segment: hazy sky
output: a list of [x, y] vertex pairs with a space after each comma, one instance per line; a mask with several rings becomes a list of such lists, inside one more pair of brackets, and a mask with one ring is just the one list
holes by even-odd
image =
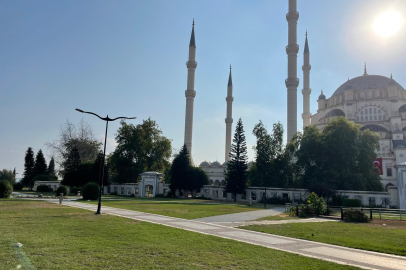
[[[151, 1], [22, 1], [2, 0], [0, 5], [0, 168], [16, 169], [22, 174], [25, 150], [30, 146], [36, 152], [41, 148], [46, 152], [45, 142], [57, 139], [60, 125], [68, 119], [76, 124], [82, 118], [91, 124], [98, 138], [102, 139], [105, 127], [103, 122], [92, 116], [78, 113], [73, 109], [77, 108], [111, 116], [135, 116], [139, 118], [128, 122], [136, 124], [149, 117], [157, 121], [165, 136], [172, 140], [173, 148], [177, 151], [183, 144], [184, 135], [185, 99], [188, 49], [193, 17], [196, 22], [197, 68], [196, 72], [193, 141], [193, 157], [196, 165], [205, 160], [224, 162], [225, 140], [226, 95], [229, 65], [233, 66], [234, 101], [233, 106], [234, 130], [238, 117], [242, 118], [246, 134], [250, 161], [254, 158], [252, 129], [260, 119], [271, 129], [273, 123], [279, 121], [286, 127], [286, 88], [284, 82], [287, 76], [287, 58], [285, 50], [288, 29], [285, 17], [288, 9], [288, 1], [239, 1], [235, 0], [213, 1]], [[346, 79], [362, 75], [365, 60], [369, 74], [389, 75], [406, 87], [406, 24], [396, 34], [387, 38], [380, 37], [372, 30], [375, 17], [387, 10], [396, 10], [406, 19], [406, 1], [393, 1], [351, 0], [346, 1], [298, 0], [298, 41], [300, 48], [298, 59], [298, 130], [302, 129], [302, 79], [303, 49], [306, 28], [308, 32], [311, 66], [311, 112], [316, 113], [318, 96], [322, 88], [328, 98]], [[113, 138], [120, 123], [110, 123], [108, 151], [113, 149]]]

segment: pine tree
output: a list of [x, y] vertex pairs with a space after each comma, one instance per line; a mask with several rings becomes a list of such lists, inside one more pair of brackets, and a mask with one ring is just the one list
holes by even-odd
[[75, 148], [71, 150], [65, 162], [64, 167], [66, 172], [74, 172], [78, 170], [80, 163], [81, 165], [81, 160], [79, 152], [76, 148]]
[[47, 174], [50, 175], [56, 175], [55, 170], [55, 164], [54, 157], [52, 157], [49, 163], [47, 170]]
[[192, 167], [190, 160], [190, 156], [187, 149], [186, 145], [184, 145], [174, 159], [171, 166], [170, 177], [171, 181], [170, 188], [173, 193], [176, 189], [183, 190], [189, 190], [190, 188], [189, 183]]
[[34, 168], [34, 177], [39, 175], [43, 175], [46, 174], [47, 170], [47, 166], [46, 161], [43, 154], [41, 149], [40, 149], [37, 154], [36, 156]]
[[34, 163], [35, 165], [34, 158], [34, 153], [31, 147], [29, 147], [26, 152], [25, 159], [24, 170], [22, 182], [24, 185], [30, 187], [31, 189], [33, 185], [34, 171]]
[[234, 194], [234, 201], [236, 201], [236, 195], [244, 193], [246, 186], [247, 172], [247, 159], [248, 161], [246, 142], [243, 125], [241, 117], [237, 123], [235, 132], [229, 155], [230, 159], [227, 165], [227, 171], [225, 179], [226, 180], [225, 191]]

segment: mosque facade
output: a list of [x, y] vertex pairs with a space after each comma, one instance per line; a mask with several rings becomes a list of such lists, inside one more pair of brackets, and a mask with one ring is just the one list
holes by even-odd
[[[406, 91], [392, 76], [388, 77], [379, 75], [369, 75], [365, 66], [363, 75], [348, 80], [336, 89], [331, 97], [327, 98], [322, 91], [317, 100], [318, 104], [317, 112], [311, 115], [310, 100], [311, 93], [310, 82], [310, 51], [306, 32], [303, 54], [303, 86], [302, 90], [303, 100], [303, 111], [302, 115], [303, 127], [310, 125], [315, 125], [321, 129], [336, 117], [342, 116], [350, 121], [361, 125], [361, 130], [367, 129], [380, 135], [379, 148], [374, 165], [380, 169], [382, 182], [386, 190], [399, 188], [396, 167], [405, 166], [405, 180], [406, 178]], [[297, 24], [299, 17], [297, 10], [297, 0], [289, 0], [289, 6], [286, 18], [288, 25], [288, 43], [286, 49], [288, 64], [287, 78], [285, 82], [287, 90], [287, 139], [290, 140], [297, 131], [297, 90], [299, 83], [297, 76], [297, 56], [299, 49], [297, 42]], [[228, 155], [231, 144], [233, 118], [232, 117], [233, 87], [230, 65], [230, 72], [227, 86], [226, 99], [227, 106], [225, 122], [226, 126], [226, 140], [225, 159], [223, 163], [216, 161], [211, 163], [206, 161], [202, 162], [199, 167], [203, 169], [209, 176], [210, 185], [219, 186], [224, 186], [224, 174], [227, 168]], [[194, 23], [189, 47], [188, 76], [187, 88], [185, 92], [186, 100], [185, 133], [185, 144], [192, 156], [193, 104], [196, 94], [194, 87], [194, 76], [197, 65], [196, 58], [196, 49]], [[404, 188], [399, 186], [400, 194], [403, 189], [406, 197], [406, 183]]]

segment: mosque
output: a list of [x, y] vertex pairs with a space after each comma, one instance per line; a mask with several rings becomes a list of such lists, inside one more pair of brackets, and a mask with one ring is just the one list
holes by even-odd
[[[367, 74], [366, 64], [362, 75], [349, 79], [336, 89], [331, 97], [327, 98], [322, 91], [317, 100], [318, 104], [317, 113], [311, 114], [310, 110], [310, 96], [312, 91], [310, 87], [310, 52], [306, 33], [303, 54], [303, 86], [302, 90], [303, 100], [303, 111], [302, 115], [303, 127], [310, 125], [315, 125], [321, 129], [333, 118], [343, 116], [352, 122], [362, 124], [361, 130], [368, 129], [380, 135], [378, 157], [373, 164], [380, 169], [382, 182], [386, 189], [390, 187], [398, 187], [398, 182], [395, 170], [395, 165], [404, 163], [406, 169], [406, 144], [404, 136], [406, 136], [406, 90], [391, 77]], [[297, 75], [297, 56], [299, 49], [297, 42], [297, 24], [299, 17], [297, 10], [297, 0], [289, 0], [289, 10], [286, 16], [288, 24], [288, 43], [286, 50], [288, 61], [288, 73], [285, 82], [287, 90], [287, 140], [291, 139], [297, 132], [297, 89], [299, 85], [299, 79]], [[233, 119], [232, 115], [233, 89], [231, 67], [228, 80], [226, 100], [227, 106], [225, 122], [226, 126], [226, 138], [225, 159], [224, 163], [203, 161], [200, 166], [208, 175], [211, 186], [224, 186], [224, 173], [227, 167], [228, 156], [231, 144]], [[196, 94], [194, 87], [195, 72], [197, 67], [194, 22], [189, 47], [189, 59], [186, 64], [188, 71], [186, 96], [185, 134], [184, 141], [192, 158], [193, 105]]]

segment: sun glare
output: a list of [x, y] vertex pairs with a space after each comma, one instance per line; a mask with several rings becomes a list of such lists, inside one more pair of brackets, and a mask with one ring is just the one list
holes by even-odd
[[403, 20], [401, 16], [398, 12], [394, 11], [386, 11], [377, 17], [375, 21], [374, 28], [377, 34], [383, 37], [388, 37], [396, 33], [400, 28]]

